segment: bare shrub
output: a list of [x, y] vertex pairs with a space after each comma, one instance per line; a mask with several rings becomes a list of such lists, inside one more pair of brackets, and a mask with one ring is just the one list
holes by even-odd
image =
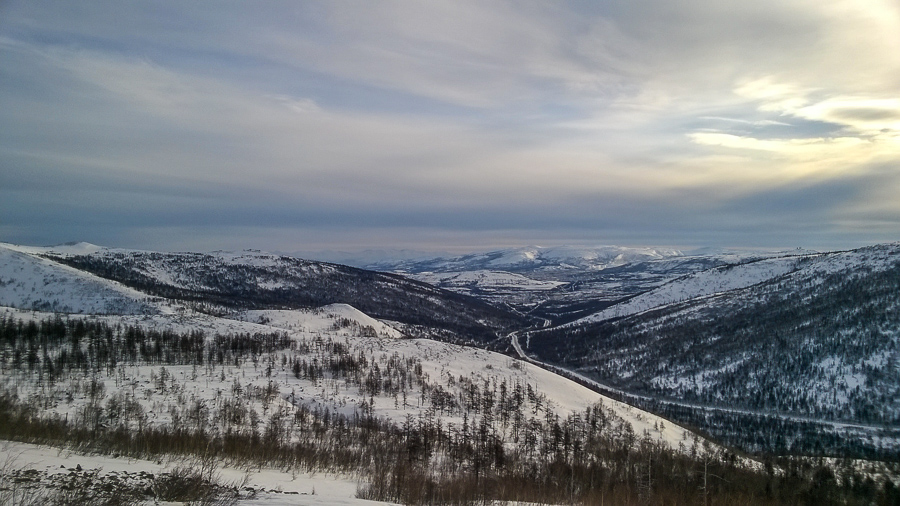
[[239, 486], [235, 484], [223, 484], [217, 470], [215, 457], [208, 456], [186, 460], [168, 472], [162, 474], [155, 480], [152, 490], [156, 500], [178, 502], [184, 502], [203, 505], [230, 506], [236, 504], [239, 497]]

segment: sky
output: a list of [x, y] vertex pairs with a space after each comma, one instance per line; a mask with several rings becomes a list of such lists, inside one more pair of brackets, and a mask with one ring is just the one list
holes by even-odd
[[466, 1], [88, 1], [0, 0], [0, 241], [40, 246], [80, 240], [108, 246], [162, 250], [260, 249], [274, 251], [405, 249], [448, 252], [530, 245], [580, 245], [846, 248], [900, 240], [900, 6], [896, 0], [826, 0]]

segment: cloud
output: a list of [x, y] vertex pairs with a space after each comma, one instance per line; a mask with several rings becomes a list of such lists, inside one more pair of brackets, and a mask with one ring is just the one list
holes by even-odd
[[[830, 217], [817, 225], [809, 212], [802, 215], [808, 227], [831, 231], [838, 242], [842, 229], [831, 226], [837, 213], [856, 220], [892, 217], [892, 206], [876, 210], [866, 203], [900, 178], [884, 168], [897, 164], [900, 109], [895, 95], [900, 69], [900, 8], [893, 1], [831, 2], [765, 0], [739, 4], [700, 0], [675, 3], [655, 0], [641, 3], [447, 2], [311, 3], [223, 2], [216, 6], [180, 2], [91, 2], [72, 6], [8, 1], [0, 18], [0, 158], [0, 203], [6, 235], [44, 228], [48, 238], [65, 230], [115, 229], [131, 242], [144, 230], [191, 235], [174, 241], [226, 240], [231, 232], [257, 227], [297, 240], [321, 237], [415, 242], [415, 236], [462, 240], [468, 234], [538, 243], [543, 235], [661, 244], [652, 237], [707, 239], [764, 213], [767, 202], [788, 190], [804, 194]], [[814, 197], [849, 177], [879, 185], [858, 184], [832, 208]], [[751, 233], [761, 242], [792, 235], [758, 228]]]
[[863, 137], [875, 138], [876, 137], [897, 139], [900, 134], [900, 100], [893, 98], [856, 98], [837, 97], [806, 106], [796, 110], [793, 114], [804, 118], [829, 122], [841, 125], [848, 131], [855, 133]]
[[[875, 95], [847, 97], [825, 90], [777, 81], [772, 75], [738, 84], [733, 91], [735, 95], [749, 100], [758, 113], [776, 115], [798, 125], [817, 125], [817, 136], [808, 136], [804, 130], [789, 128], [776, 138], [762, 138], [755, 132], [733, 132], [710, 130], [698, 130], [688, 134], [688, 138], [695, 144], [746, 153], [754, 160], [743, 162], [744, 170], [738, 179], [756, 176], [764, 184], [810, 178], [817, 180], [840, 178], [848, 174], [867, 174], [874, 165], [900, 161], [900, 100]], [[755, 125], [760, 122], [746, 122]]]
[[786, 123], [782, 121], [772, 120], [761, 120], [753, 121], [742, 119], [711, 116], [702, 116], [698, 119], [706, 120], [710, 120], [743, 124], [757, 127], [774, 126], [785, 126], [789, 127], [793, 125]]

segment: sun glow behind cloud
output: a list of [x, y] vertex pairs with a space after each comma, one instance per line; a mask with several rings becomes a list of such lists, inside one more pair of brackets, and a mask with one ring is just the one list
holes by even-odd
[[[768, 183], [803, 180], [818, 180], [864, 174], [872, 168], [897, 163], [900, 157], [900, 100], [892, 98], [851, 97], [839, 96], [824, 98], [815, 98], [821, 91], [777, 82], [769, 77], [742, 84], [735, 89], [735, 94], [754, 101], [758, 111], [775, 114], [782, 121], [766, 120], [755, 124], [785, 126], [778, 138], [762, 138], [749, 134], [738, 134], [716, 131], [693, 132], [687, 135], [696, 144], [717, 148], [723, 148], [745, 154], [745, 171], [737, 179], [759, 179]], [[813, 122], [828, 126], [826, 134], [813, 137], [791, 128], [792, 122]]]

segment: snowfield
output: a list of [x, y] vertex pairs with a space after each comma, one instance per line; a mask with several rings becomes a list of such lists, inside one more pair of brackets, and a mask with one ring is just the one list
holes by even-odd
[[[570, 380], [531, 364], [489, 351], [423, 339], [398, 339], [400, 332], [344, 304], [307, 311], [255, 311], [237, 314], [239, 318], [253, 321], [232, 320], [186, 311], [176, 314], [110, 316], [96, 315], [71, 315], [67, 318], [137, 326], [147, 330], [185, 332], [201, 330], [209, 339], [217, 335], [267, 333], [286, 331], [293, 341], [314, 342], [329, 339], [347, 346], [351, 355], [363, 353], [381, 364], [393, 359], [418, 361], [425, 379], [448, 390], [462, 379], [474, 385], [522, 385], [528, 387], [545, 400], [539, 409], [542, 418], [552, 413], [561, 417], [582, 412], [599, 403], [630, 425], [634, 434], [661, 442], [673, 449], [685, 448], [697, 437], [687, 430], [658, 416], [606, 397]], [[423, 392], [411, 390], [405, 400], [389, 395], [367, 396], [345, 380], [324, 378], [314, 381], [296, 378], [281, 360], [281, 352], [272, 357], [228, 366], [199, 368], [187, 365], [121, 365], [115, 373], [97, 377], [87, 374], [73, 381], [72, 386], [58, 385], [46, 409], [63, 417], [75, 417], [89, 400], [87, 394], [72, 396], [66, 392], [83, 390], [83, 382], [100, 379], [108, 393], [124, 392], [141, 404], [148, 426], [172, 424], [172, 406], [175, 396], [188, 396], [192, 401], [214, 405], [237, 385], [245, 391], [277, 387], [278, 407], [288, 410], [295, 405], [323, 408], [350, 416], [361, 408], [398, 423], [435, 411]], [[1, 382], [22, 397], [35, 395], [43, 388], [16, 375], [5, 374]], [[0, 315], [38, 323], [54, 315], [50, 313], [0, 308]], [[449, 412], [440, 417], [445, 425], [461, 426], [463, 416]], [[256, 401], [250, 408], [267, 414], [272, 407]], [[160, 388], [160, 375], [167, 377], [173, 386]], [[376, 336], [366, 331], [374, 327]]]
[[897, 247], [890, 245], [880, 245], [853, 251], [767, 258], [731, 265], [720, 266], [676, 279], [661, 286], [564, 326], [571, 327], [637, 314], [656, 308], [693, 299], [701, 298], [751, 287], [758, 284], [772, 281], [784, 276], [796, 277], [806, 283], [819, 283], [827, 276], [847, 270], [852, 267], [864, 265], [873, 270], [883, 270], [899, 260], [896, 255]]
[[544, 281], [532, 279], [520, 274], [497, 271], [477, 270], [476, 271], [454, 272], [428, 272], [412, 275], [411, 278], [444, 288], [455, 289], [465, 288], [471, 291], [475, 289], [480, 290], [524, 290], [541, 291], [553, 289], [566, 283], [558, 281]]
[[[156, 461], [131, 458], [118, 458], [106, 455], [88, 454], [68, 450], [18, 442], [0, 442], [0, 475], [18, 471], [17, 476], [22, 482], [21, 486], [47, 487], [63, 481], [67, 476], [92, 476], [95, 481], [112, 480], [116, 483], [123, 482], [130, 486], [148, 486], [150, 477], [173, 471], [177, 466], [197, 464], [189, 458], [168, 458]], [[357, 498], [356, 494], [359, 483], [355, 477], [329, 474], [288, 472], [272, 468], [243, 468], [221, 463], [214, 472], [222, 484], [240, 486], [242, 491], [241, 506], [291, 506], [299, 504], [314, 506], [346, 505], [351, 506], [387, 505], [392, 503], [372, 501]], [[3, 500], [11, 498], [12, 491], [0, 491], [0, 503], [10, 504]], [[154, 500], [145, 502], [154, 505]], [[29, 477], [35, 481], [25, 481]]]
[[[26, 248], [0, 243], [0, 305], [29, 309], [70, 313], [101, 314], [143, 314], [159, 312], [148, 295], [121, 285], [38, 256], [46, 251], [42, 248]], [[92, 248], [76, 248], [80, 251]]]

